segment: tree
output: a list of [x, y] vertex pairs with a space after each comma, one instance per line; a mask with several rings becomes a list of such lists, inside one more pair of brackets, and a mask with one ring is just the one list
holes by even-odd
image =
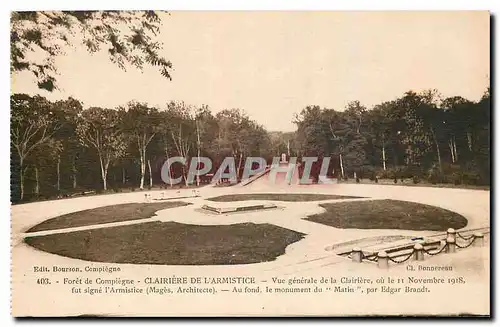
[[218, 123], [218, 145], [220, 155], [231, 155], [237, 160], [236, 173], [238, 177], [241, 177], [241, 171], [244, 160], [249, 154], [261, 154], [267, 139], [265, 134], [267, 134], [262, 127], [250, 119], [246, 113], [242, 110], [233, 108], [223, 110], [216, 115], [216, 119]]
[[339, 158], [339, 162], [342, 176], [345, 177], [347, 169], [354, 172], [360, 169], [364, 163], [366, 155], [364, 148], [366, 144], [366, 140], [361, 132], [361, 112], [354, 116], [352, 111], [337, 112], [334, 110], [325, 110], [324, 114], [329, 126], [331, 137], [331, 142], [333, 146], [333, 152], [337, 154]]
[[[161, 74], [166, 78], [171, 79], [170, 73], [172, 68], [171, 62], [162, 57], [159, 53], [163, 45], [154, 39], [160, 31], [161, 19], [165, 16], [165, 12], [145, 11], [27, 11], [24, 12], [13, 12], [11, 16], [10, 55], [11, 61], [10, 72], [23, 71], [30, 71], [37, 79], [39, 88], [51, 91], [56, 88], [56, 69], [54, 65], [54, 56], [64, 54], [65, 48], [75, 44], [83, 44], [90, 53], [94, 53], [103, 49], [107, 50], [110, 60], [121, 68], [125, 70], [128, 65], [141, 69], [147, 64], [159, 68]], [[40, 54], [44, 56], [42, 60], [36, 59]]]
[[302, 154], [308, 156], [310, 155], [315, 156], [329, 151], [331, 147], [332, 137], [329, 122], [325, 117], [325, 114], [319, 106], [308, 106], [295, 116], [294, 122], [297, 126], [297, 140], [300, 145]]
[[82, 151], [81, 145], [76, 134], [76, 127], [78, 122], [78, 118], [83, 109], [82, 103], [71, 97], [69, 99], [56, 101], [53, 105], [55, 109], [56, 117], [61, 126], [54, 136], [58, 141], [60, 145], [60, 151], [57, 152], [57, 186], [58, 193], [61, 189], [60, 182], [61, 178], [60, 174], [61, 156], [62, 155], [68, 160], [67, 164], [69, 164], [71, 172], [72, 189], [77, 189], [77, 162]]
[[124, 153], [126, 149], [126, 139], [121, 128], [121, 116], [119, 111], [94, 107], [83, 111], [77, 129], [77, 133], [80, 140], [84, 146], [95, 149], [97, 152], [100, 164], [103, 189], [107, 191], [107, 177], [110, 163], [114, 160], [120, 158]]
[[391, 134], [391, 123], [389, 114], [395, 104], [392, 102], [385, 102], [375, 106], [371, 111], [367, 112], [367, 117], [369, 128], [369, 132], [368, 134], [372, 136], [372, 142], [373, 150], [376, 150], [380, 149], [380, 154], [376, 153], [374, 156], [381, 159], [382, 165], [384, 172], [387, 168], [388, 155], [387, 146], [392, 143]]
[[183, 102], [170, 102], [168, 105], [169, 114], [171, 118], [169, 130], [176, 150], [179, 156], [185, 158], [186, 161], [181, 168], [186, 187], [188, 184], [188, 177], [187, 175], [188, 171], [187, 167], [191, 146], [194, 142], [193, 139], [195, 132], [195, 125], [193, 117], [193, 107], [188, 105]]
[[428, 152], [431, 145], [431, 139], [430, 130], [425, 126], [423, 116], [422, 118], [423, 101], [422, 97], [418, 94], [412, 91], [410, 91], [396, 101], [397, 110], [401, 113], [402, 118], [404, 122], [404, 128], [400, 130], [401, 142], [406, 148], [406, 164], [409, 166], [420, 166], [424, 157]]
[[299, 147], [297, 144], [297, 136], [295, 132], [269, 132], [269, 142], [270, 150], [273, 156], [278, 156], [283, 153], [286, 153], [289, 157], [293, 154], [297, 156], [300, 151]]
[[460, 149], [465, 140], [464, 130], [468, 130], [466, 128], [467, 121], [464, 120], [466, 111], [473, 106], [472, 102], [458, 96], [455, 96], [444, 99], [442, 103], [442, 108], [444, 112], [444, 128], [448, 138], [447, 142], [450, 152], [451, 162], [453, 163], [458, 162], [461, 157], [459, 149]]
[[[213, 155], [215, 151], [215, 143], [217, 132], [218, 126], [217, 122], [215, 118], [212, 114], [208, 106], [203, 105], [196, 110], [195, 119], [196, 130], [196, 134], [197, 154], [198, 162], [200, 162], [200, 157], [202, 153], [206, 155]], [[198, 174], [196, 180], [198, 187], [200, 183], [200, 177]]]
[[361, 129], [363, 125], [363, 119], [366, 113], [366, 107], [362, 105], [359, 101], [352, 101], [347, 104], [347, 105], [344, 112], [345, 112], [346, 116], [349, 120], [350, 126], [351, 124], [354, 128], [357, 134], [361, 134]]
[[11, 145], [15, 148], [18, 158], [20, 186], [20, 199], [24, 200], [24, 183], [27, 166], [25, 165], [26, 161], [34, 151], [50, 142], [57, 130], [61, 128], [61, 124], [55, 119], [55, 114], [54, 109], [50, 102], [43, 97], [39, 96], [32, 97], [25, 94], [13, 94], [10, 99], [11, 113]]
[[443, 136], [444, 126], [445, 120], [444, 114], [441, 108], [439, 108], [441, 100], [441, 97], [437, 90], [424, 90], [420, 95], [422, 102], [419, 113], [423, 120], [424, 124], [428, 129], [432, 138], [434, 145], [435, 145], [439, 171], [442, 172], [442, 164], [440, 143], [441, 143]]
[[36, 197], [40, 197], [41, 183], [40, 172], [55, 164], [56, 166], [56, 177], [57, 177], [55, 186], [57, 194], [59, 194], [61, 189], [60, 184], [60, 156], [63, 150], [62, 142], [59, 141], [54, 138], [50, 138], [47, 142], [45, 142], [38, 147], [33, 151], [33, 155], [29, 157], [27, 161], [28, 165], [32, 166], [34, 170], [35, 174], [35, 188], [34, 193]]
[[140, 183], [139, 187], [142, 191], [144, 187], [144, 183], [146, 164], [147, 162], [151, 174], [150, 164], [147, 155], [147, 150], [148, 146], [159, 130], [158, 121], [159, 123], [158, 109], [149, 107], [144, 103], [130, 102], [127, 107], [127, 109], [122, 108], [123, 127], [123, 132], [128, 136], [137, 147], [139, 153], [140, 165]]

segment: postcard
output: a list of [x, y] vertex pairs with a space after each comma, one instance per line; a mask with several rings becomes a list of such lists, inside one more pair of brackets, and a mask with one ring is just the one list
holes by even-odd
[[11, 191], [11, 314], [15, 317], [259, 317], [490, 316], [490, 192], [491, 176], [490, 13], [486, 11], [126, 11], [82, 11], [20, 11], [11, 13], [10, 34], [11, 57], [10, 130]]

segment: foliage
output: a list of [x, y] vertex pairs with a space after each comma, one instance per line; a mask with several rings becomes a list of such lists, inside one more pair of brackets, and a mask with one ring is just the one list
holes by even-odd
[[[149, 177], [149, 186], [174, 187], [163, 183], [160, 172], [164, 161], [173, 156], [193, 157], [206, 156], [213, 160], [212, 174], [226, 156], [233, 156], [240, 175], [246, 158], [250, 156], [262, 156], [271, 164], [272, 158], [284, 153], [297, 157], [311, 156], [331, 158], [328, 173], [339, 181], [354, 179], [384, 179], [420, 182], [489, 185], [490, 181], [490, 115], [491, 97], [488, 89], [480, 101], [474, 102], [458, 97], [452, 97], [441, 100], [437, 91], [407, 92], [397, 99], [377, 105], [369, 111], [357, 101], [351, 102], [342, 110], [307, 105], [295, 118], [296, 132], [268, 132], [239, 108], [223, 109], [215, 114], [206, 106], [195, 107], [182, 102], [169, 102], [162, 106], [154, 107], [146, 103], [130, 102], [122, 108], [83, 108], [82, 104], [74, 98], [52, 102], [42, 97], [23, 94], [11, 94], [11, 184], [13, 201], [25, 201], [34, 197], [67, 196], [89, 190], [105, 192], [109, 185], [112, 190], [143, 188], [145, 178]], [[181, 177], [188, 184], [186, 165], [175, 164], [170, 171], [173, 177]], [[313, 166], [311, 177], [316, 180], [320, 167]]]
[[65, 49], [76, 44], [83, 44], [90, 53], [107, 50], [110, 60], [124, 70], [129, 66], [141, 69], [147, 64], [158, 68], [161, 74], [171, 80], [172, 63], [159, 55], [163, 45], [155, 40], [160, 31], [161, 20], [166, 13], [151, 11], [25, 11], [23, 12], [13, 12], [11, 16], [11, 23], [10, 46], [11, 72], [20, 71], [29, 71], [37, 78], [39, 88], [51, 91], [56, 88], [56, 68], [54, 64], [54, 57], [65, 53]]
[[[307, 106], [296, 117], [298, 147], [306, 149], [309, 155], [323, 155], [331, 157], [336, 175], [352, 177], [355, 172], [361, 177], [377, 178], [427, 180], [433, 183], [471, 183], [490, 184], [490, 95], [488, 90], [477, 104], [458, 96], [442, 99], [437, 90], [428, 90], [417, 93], [409, 90], [401, 98], [374, 106], [372, 110], [368, 110], [357, 101], [349, 103], [343, 111], [315, 106]], [[459, 171], [445, 171], [448, 165], [455, 165]]]

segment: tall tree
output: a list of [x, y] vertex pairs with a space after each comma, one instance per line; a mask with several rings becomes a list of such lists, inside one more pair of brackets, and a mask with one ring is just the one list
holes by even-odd
[[103, 189], [107, 191], [107, 178], [109, 167], [111, 162], [121, 157], [124, 153], [126, 149], [126, 138], [121, 128], [121, 116], [119, 111], [115, 110], [105, 109], [97, 107], [93, 107], [83, 111], [77, 129], [77, 133], [82, 144], [87, 147], [95, 149], [98, 155], [100, 166]]
[[139, 154], [140, 170], [140, 182], [139, 187], [142, 191], [144, 187], [144, 181], [146, 168], [146, 164], [149, 162], [147, 156], [147, 150], [148, 146], [159, 131], [159, 120], [158, 109], [149, 107], [146, 103], [130, 102], [126, 109], [122, 107], [123, 131], [132, 141], [134, 143]]
[[171, 120], [169, 124], [171, 126], [169, 129], [173, 143], [178, 155], [186, 159], [186, 164], [181, 166], [182, 175], [186, 186], [188, 185], [188, 164], [190, 156], [191, 145], [196, 142], [194, 140], [195, 132], [195, 122], [193, 118], [193, 114], [194, 108], [182, 102], [170, 102], [168, 105], [168, 109]]
[[73, 190], [77, 188], [78, 159], [82, 152], [82, 148], [77, 135], [76, 134], [76, 127], [78, 122], [78, 118], [81, 114], [83, 107], [81, 102], [71, 97], [69, 99], [56, 101], [53, 105], [55, 109], [56, 118], [62, 127], [56, 132], [55, 137], [60, 144], [60, 150], [57, 154], [57, 161], [58, 189], [60, 192], [60, 182], [61, 178], [60, 174], [61, 156], [64, 156], [70, 166], [71, 174], [71, 181]]
[[25, 94], [16, 94], [11, 96], [10, 102], [11, 110], [11, 145], [15, 148], [18, 158], [20, 186], [20, 199], [23, 200], [25, 191], [24, 188], [25, 175], [27, 167], [25, 164], [30, 155], [39, 148], [49, 143], [52, 139], [57, 130], [61, 128], [61, 124], [55, 119], [55, 114], [54, 109], [50, 102], [43, 97], [39, 96], [32, 97]]

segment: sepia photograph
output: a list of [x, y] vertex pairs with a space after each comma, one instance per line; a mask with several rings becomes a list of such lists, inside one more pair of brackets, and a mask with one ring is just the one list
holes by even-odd
[[490, 199], [491, 195], [491, 93], [490, 38], [493, 16], [489, 11], [269, 11], [87, 10], [71, 11], [10, 11], [10, 132], [11, 316], [21, 317], [491, 317]]

